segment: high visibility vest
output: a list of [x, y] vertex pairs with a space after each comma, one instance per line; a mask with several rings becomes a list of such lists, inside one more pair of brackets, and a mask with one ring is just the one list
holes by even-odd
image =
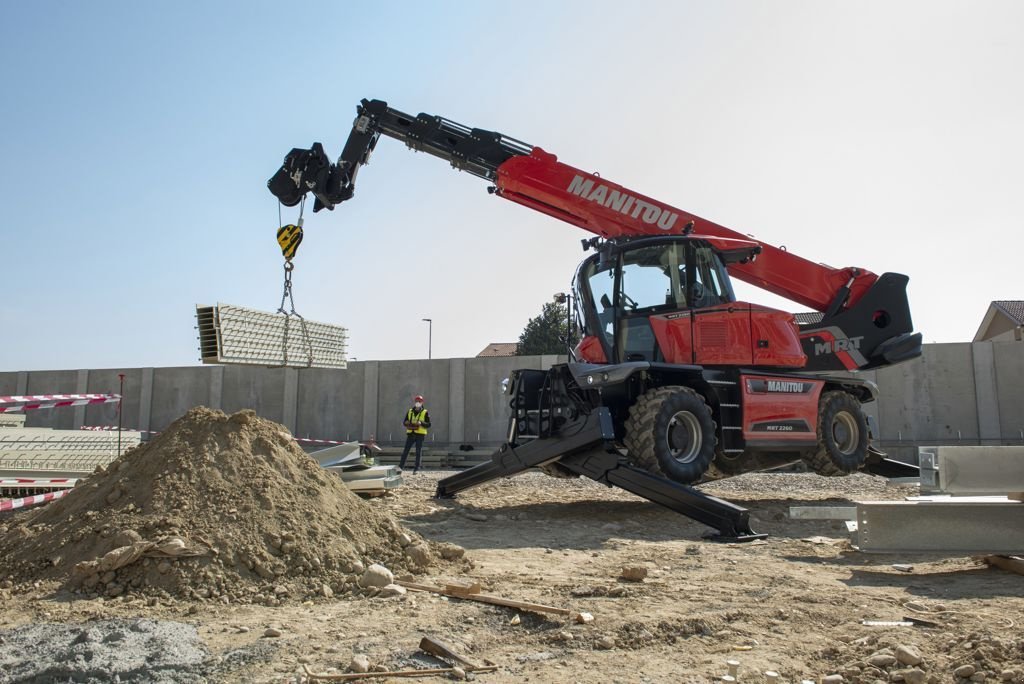
[[[406, 420], [409, 422], [421, 422], [425, 420], [427, 413], [427, 408], [422, 408], [418, 413], [413, 409], [409, 409]], [[425, 435], [429, 432], [426, 427], [421, 425], [417, 428], [407, 429], [407, 433], [412, 434], [412, 433]]]

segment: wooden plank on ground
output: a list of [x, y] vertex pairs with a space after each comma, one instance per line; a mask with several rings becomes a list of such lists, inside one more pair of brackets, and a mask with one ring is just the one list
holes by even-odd
[[[408, 678], [450, 674], [454, 673], [454, 668], [439, 668], [404, 670], [385, 672], [350, 673], [330, 674], [321, 674], [313, 672], [304, 664], [305, 677], [311, 681], [353, 681], [362, 679], [375, 678], [404, 677]], [[474, 672], [492, 672], [499, 669], [495, 666], [485, 666], [474, 669]]]
[[533, 612], [549, 613], [566, 616], [574, 615], [572, 610], [528, 602], [518, 601], [481, 593], [449, 592], [446, 587], [428, 585], [396, 580], [396, 584], [411, 589], [436, 593], [447, 596], [518, 609]]

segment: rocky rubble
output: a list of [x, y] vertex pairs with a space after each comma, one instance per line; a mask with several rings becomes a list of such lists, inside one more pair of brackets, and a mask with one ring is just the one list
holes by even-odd
[[834, 681], [871, 684], [878, 682], [904, 682], [908, 684], [933, 684], [952, 681], [961, 684], [984, 682], [1008, 682], [1012, 684], [1024, 684], [1024, 641], [992, 638], [974, 634], [950, 640], [941, 656], [928, 659], [922, 656], [922, 652], [917, 646], [907, 643], [882, 644], [879, 639], [869, 636], [853, 640], [849, 644], [855, 658], [846, 664], [840, 672], [830, 675], [840, 677]]

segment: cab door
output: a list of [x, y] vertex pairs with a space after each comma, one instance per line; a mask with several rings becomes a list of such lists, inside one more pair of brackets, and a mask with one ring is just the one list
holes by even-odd
[[687, 256], [685, 279], [687, 290], [687, 300], [692, 310], [694, 355], [695, 363], [702, 365], [750, 365], [753, 361], [753, 351], [751, 343], [751, 308], [749, 304], [735, 301], [727, 273], [718, 255], [707, 244], [695, 243]]

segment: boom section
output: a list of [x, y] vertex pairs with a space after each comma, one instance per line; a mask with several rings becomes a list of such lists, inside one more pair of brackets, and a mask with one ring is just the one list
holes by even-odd
[[[500, 133], [466, 126], [439, 116], [424, 114], [413, 116], [394, 109], [381, 100], [362, 100], [345, 147], [336, 163], [331, 163], [319, 142], [308, 149], [294, 148], [268, 183], [271, 192], [287, 206], [295, 206], [308, 192], [315, 196], [314, 211], [332, 208], [353, 196], [358, 170], [367, 163], [381, 134], [402, 141], [410, 148], [448, 161], [452, 166], [494, 183], [489, 190], [508, 199], [607, 238], [678, 233], [692, 221], [694, 234], [751, 241], [750, 237], [563, 163], [554, 154]], [[729, 265], [729, 272], [734, 277], [823, 313], [829, 318], [856, 304], [879, 278], [876, 274], [856, 267], [835, 268], [809, 260], [755, 239], [763, 249], [758, 259]]]

